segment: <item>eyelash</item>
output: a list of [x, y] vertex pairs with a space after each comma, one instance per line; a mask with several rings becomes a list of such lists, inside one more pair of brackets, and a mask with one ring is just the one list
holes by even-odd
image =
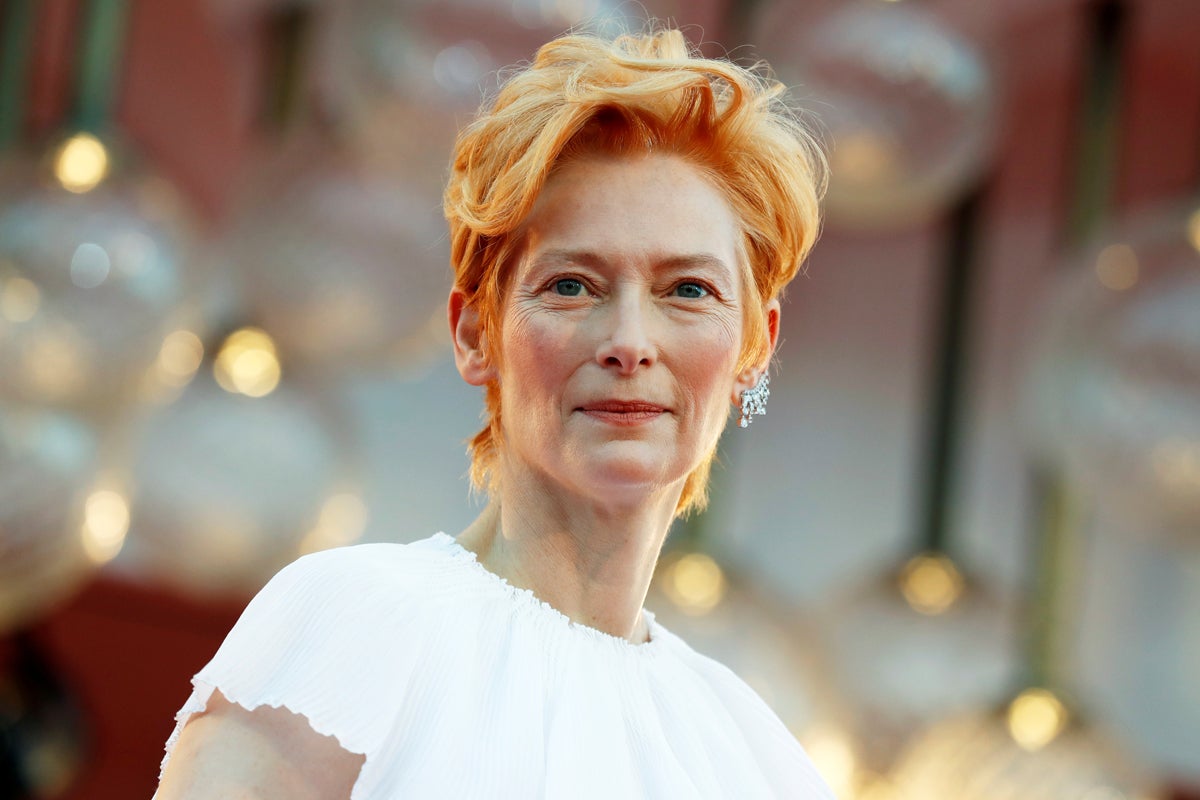
[[[559, 284], [567, 282], [577, 283], [589, 295], [596, 294], [587, 281], [575, 276], [563, 276], [552, 279], [543, 290], [552, 292], [561, 297], [577, 297], [582, 295], [557, 294], [556, 290]], [[691, 279], [685, 279], [677, 282], [671, 288], [672, 295], [684, 286], [694, 286], [704, 293], [699, 296], [686, 298], [697, 300], [707, 297], [717, 297], [718, 295], [711, 285], [701, 280]]]
[[687, 299], [701, 299], [704, 297], [714, 296], [715, 294], [711, 287], [702, 281], [692, 280], [683, 280], [673, 286], [672, 291], [675, 292], [684, 286], [696, 286], [703, 294], [698, 297]]
[[[543, 288], [542, 292], [547, 292], [559, 298], [573, 298], [594, 295], [594, 290], [587, 281], [579, 277], [569, 275], [565, 276], [558, 276], [550, 280]], [[567, 282], [576, 283], [581, 287], [582, 291], [577, 295], [561, 294], [557, 292], [557, 287], [561, 284]]]

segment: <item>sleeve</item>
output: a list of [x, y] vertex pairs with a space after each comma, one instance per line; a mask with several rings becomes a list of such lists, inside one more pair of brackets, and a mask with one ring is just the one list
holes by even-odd
[[762, 774], [772, 788], [773, 796], [835, 800], [835, 795], [797, 739], [757, 692], [724, 664], [689, 649], [690, 660], [697, 673], [704, 676], [725, 712], [748, 743], [761, 768]]
[[192, 679], [193, 691], [177, 714], [160, 769], [160, 780], [177, 741], [189, 718], [205, 709], [214, 689], [219, 689], [230, 701], [252, 710], [263, 704], [304, 715], [315, 732], [335, 737], [346, 751], [370, 755], [386, 734], [384, 715], [361, 713], [361, 709], [372, 707], [372, 692], [387, 682], [378, 660], [367, 657], [363, 647], [370, 642], [372, 608], [379, 605], [378, 591], [373, 594], [358, 558], [348, 552], [326, 551], [305, 556], [284, 568], [252, 599], [212, 659]]

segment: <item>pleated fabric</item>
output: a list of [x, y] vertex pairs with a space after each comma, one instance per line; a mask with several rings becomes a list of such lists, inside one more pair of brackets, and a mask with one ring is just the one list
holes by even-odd
[[279, 706], [306, 717], [314, 731], [335, 737], [345, 750], [366, 755], [351, 800], [434, 798], [785, 798], [832, 800], [833, 796], [791, 733], [751, 688], [721, 664], [696, 652], [645, 612], [651, 640], [639, 645], [574, 622], [527, 590], [517, 588], [490, 572], [450, 536], [440, 533], [412, 544], [367, 543], [304, 556], [279, 572], [252, 600], [215, 655], [192, 679], [194, 690], [177, 715], [162, 767], [189, 718], [204, 709], [214, 688], [242, 707]]

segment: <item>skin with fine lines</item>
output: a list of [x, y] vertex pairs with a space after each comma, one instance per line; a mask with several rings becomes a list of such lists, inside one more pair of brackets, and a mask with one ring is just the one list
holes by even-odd
[[[504, 424], [498, 496], [457, 540], [487, 569], [535, 595], [577, 623], [634, 643], [645, 643], [650, 634], [641, 610], [656, 562], [688, 474], [713, 449], [740, 392], [754, 385], [774, 346], [778, 329], [778, 303], [768, 302], [764, 362], [739, 371], [745, 304], [737, 259], [738, 223], [721, 195], [698, 170], [679, 158], [657, 156], [634, 159], [591, 159], [561, 166], [544, 188], [523, 229], [524, 249], [514, 267], [502, 312], [499, 360], [490, 356], [477, 317], [460, 290], [450, 294], [449, 311], [457, 367], [469, 384], [499, 384]], [[160, 800], [243, 797], [347, 798], [365, 759], [313, 731], [303, 717], [266, 706], [248, 710], [214, 693], [207, 710], [184, 728], [156, 798]]]
[[[640, 609], [687, 476], [713, 449], [739, 393], [754, 385], [766, 362], [739, 371], [745, 305], [737, 258], [738, 224], [722, 196], [695, 167], [676, 157], [655, 156], [636, 159], [591, 159], [563, 165], [547, 183], [527, 221], [502, 312], [498, 360], [486, 348], [478, 317], [459, 290], [450, 295], [449, 314], [458, 369], [470, 384], [498, 383], [504, 412], [498, 496], [457, 540], [487, 569], [535, 595], [577, 623], [636, 644], [651, 636]], [[303, 718], [281, 709], [246, 709], [215, 694], [207, 711], [185, 727], [159, 792], [159, 800], [242, 797], [347, 798], [365, 759], [313, 732]], [[778, 328], [778, 304], [767, 303], [766, 358], [774, 346]]]
[[[580, 653], [619, 680], [641, 657], [659, 653], [676, 662], [675, 641], [641, 609], [667, 533], [677, 515], [703, 509], [717, 442], [741, 393], [757, 384], [772, 356], [779, 328], [778, 294], [794, 278], [819, 229], [827, 160], [769, 71], [701, 57], [678, 29], [648, 20], [646, 33], [610, 38], [575, 32], [540, 47], [532, 64], [508, 72], [493, 101], [457, 133], [443, 199], [455, 285], [446, 304], [456, 365], [467, 384], [483, 388], [483, 427], [469, 439], [470, 484], [488, 495], [488, 506], [456, 540], [482, 568], [445, 578], [488, 582], [501, 593], [483, 593], [461, 610], [537, 615], [537, 637], [518, 635], [519, 619], [490, 616], [513, 664], [549, 657], [541, 669], [503, 669], [492, 677], [522, 685], [561, 673], [560, 650]], [[391, 741], [427, 741], [407, 698], [368, 682], [355, 685], [392, 701], [338, 709], [371, 718], [372, 726], [346, 726], [308, 691], [261, 694], [252, 688], [255, 663], [309, 689], [322, 677], [336, 682], [346, 654], [324, 638], [328, 627], [285, 622], [280, 630], [314, 657], [284, 660], [276, 646], [222, 661], [205, 675], [231, 691], [232, 701], [215, 690], [203, 711], [182, 722], [156, 800], [344, 798], [381, 792], [397, 781], [433, 795], [462, 783], [442, 780], [441, 763], [425, 757], [414, 773], [401, 757], [369, 768], [366, 753], [379, 753], [376, 732]], [[345, 561], [309, 561], [323, 579], [280, 582], [280, 593], [257, 605], [246, 625], [271, 624], [276, 600], [301, 592], [322, 603]], [[424, 581], [393, 581], [375, 576], [407, 594], [397, 611], [416, 610], [400, 629], [384, 626], [400, 648], [420, 643], [426, 598]], [[594, 736], [544, 765], [551, 773], [586, 761], [593, 773], [618, 753]], [[486, 757], [487, 724], [443, 712], [435, 724]], [[499, 763], [497, 793], [529, 793], [547, 782], [535, 762], [515, 771]], [[795, 763], [772, 744], [762, 779], [775, 785], [809, 784], [808, 769], [795, 781], [779, 769]], [[579, 686], [551, 679], [544, 687], [548, 703], [571, 701]], [[743, 727], [751, 744], [763, 740], [763, 705], [758, 702]], [[486, 688], [489, 666], [468, 661], [461, 679]], [[445, 665], [437, 658], [413, 662], [414, 680]], [[514, 592], [505, 604], [499, 581], [535, 596], [545, 608]], [[229, 656], [257, 648], [241, 635], [230, 641]], [[354, 610], [362, 591], [332, 598]], [[692, 743], [705, 739], [703, 719], [695, 722]], [[474, 641], [480, 633], [472, 623], [457, 632]], [[686, 658], [679, 675], [699, 668]], [[738, 785], [763, 783], [750, 774]]]
[[[632, 158], [592, 157], [561, 165], [547, 182], [521, 232], [523, 249], [513, 264], [501, 318], [498, 358], [491, 358], [479, 334], [477, 318], [460, 295], [451, 297], [450, 314], [459, 371], [470, 384], [498, 383], [503, 425], [498, 497], [458, 539], [489, 570], [534, 593], [573, 620], [634, 642], [646, 641], [647, 629], [640, 613], [652, 572], [687, 476], [713, 450], [739, 393], [752, 385], [766, 363], [739, 371], [745, 299], [738, 257], [740, 228], [724, 197], [699, 168], [676, 156], [653, 155]], [[768, 304], [768, 352], [774, 346], [779, 306]]]

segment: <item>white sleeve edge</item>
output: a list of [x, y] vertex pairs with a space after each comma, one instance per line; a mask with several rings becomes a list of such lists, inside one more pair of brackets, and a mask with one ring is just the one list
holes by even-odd
[[[337, 733], [331, 730], [322, 730], [323, 726], [316, 725], [310, 716], [301, 711], [291, 708], [286, 701], [273, 698], [257, 698], [253, 700], [243, 697], [238, 693], [231, 693], [222, 687], [196, 676], [192, 678], [193, 691], [175, 716], [175, 726], [166, 742], [164, 755], [160, 765], [158, 780], [160, 784], [173, 751], [184, 728], [191, 717], [206, 710], [210, 698], [214, 690], [220, 690], [227, 700], [251, 711], [261, 706], [266, 705], [276, 709], [282, 708], [303, 718], [315, 733], [335, 739], [340, 747], [350, 753], [371, 757], [365, 750], [349, 747]], [[361, 769], [352, 790], [351, 800], [358, 800], [366, 795], [362, 779], [365, 769]]]

